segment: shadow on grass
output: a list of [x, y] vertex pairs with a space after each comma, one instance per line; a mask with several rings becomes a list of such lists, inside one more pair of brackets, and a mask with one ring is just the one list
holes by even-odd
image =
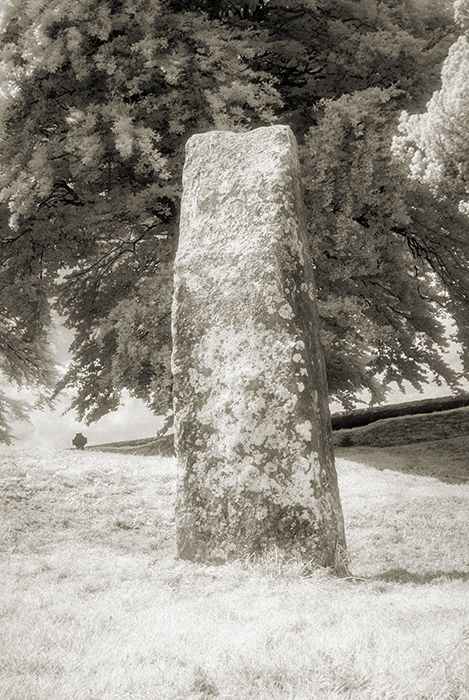
[[335, 447], [335, 456], [358, 462], [379, 470], [392, 470], [416, 476], [429, 476], [449, 484], [469, 484], [469, 464], [468, 460], [469, 448], [469, 436], [462, 436], [455, 438], [402, 445], [390, 447], [354, 446], [348, 447]]
[[454, 581], [458, 580], [464, 582], [469, 580], [469, 572], [450, 571], [452, 572], [439, 571], [421, 574], [410, 572], [405, 569], [392, 569], [372, 578], [375, 580], [393, 583], [410, 583], [418, 585], [423, 585], [428, 584], [438, 579], [442, 579]]

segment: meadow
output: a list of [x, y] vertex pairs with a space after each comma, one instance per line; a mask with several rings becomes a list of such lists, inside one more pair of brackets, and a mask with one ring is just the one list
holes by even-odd
[[399, 456], [382, 464], [379, 450], [338, 450], [337, 464], [352, 576], [340, 580], [322, 569], [309, 574], [302, 563], [283, 559], [278, 551], [259, 561], [249, 560], [216, 567], [197, 565], [175, 559], [174, 525], [175, 459], [166, 457], [71, 451], [44, 453], [3, 448], [0, 457], [0, 700], [177, 700], [464, 700], [469, 699], [469, 483], [451, 483], [398, 468]]

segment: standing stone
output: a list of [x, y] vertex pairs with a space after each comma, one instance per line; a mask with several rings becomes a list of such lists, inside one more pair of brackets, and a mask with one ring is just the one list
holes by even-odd
[[187, 142], [184, 172], [179, 246], [175, 263], [175, 289], [173, 305], [173, 353], [175, 441], [178, 464], [177, 543], [179, 557], [202, 562], [219, 562], [276, 548], [320, 566], [334, 566], [346, 546], [334, 461], [324, 361], [318, 334], [318, 320], [313, 273], [308, 251], [296, 141], [289, 127], [276, 126], [240, 133], [216, 131], [194, 136]]

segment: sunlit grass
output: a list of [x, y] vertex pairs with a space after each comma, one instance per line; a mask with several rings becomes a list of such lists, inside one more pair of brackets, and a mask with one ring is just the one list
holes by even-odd
[[412, 476], [389, 470], [381, 471], [356, 463], [338, 459], [341, 499], [347, 523], [349, 552], [353, 574], [373, 576], [401, 571], [401, 578], [406, 578], [406, 572], [415, 576], [407, 576], [408, 580], [420, 581], [446, 573], [469, 573], [469, 544], [468, 535], [469, 513], [469, 486], [446, 484], [429, 477]]
[[175, 460], [70, 451], [50, 455], [6, 450], [0, 458], [0, 700], [163, 700], [184, 699], [261, 700], [268, 699], [463, 700], [469, 697], [469, 550], [467, 542], [469, 487], [448, 485], [423, 477], [415, 477], [337, 460], [354, 579], [335, 579], [322, 570], [306, 577], [301, 563], [285, 561], [277, 552], [259, 562], [240, 562], [218, 567], [201, 566], [175, 560], [174, 531]]

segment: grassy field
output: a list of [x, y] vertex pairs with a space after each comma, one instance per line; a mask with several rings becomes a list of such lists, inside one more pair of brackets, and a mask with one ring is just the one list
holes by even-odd
[[67, 451], [45, 454], [4, 449], [0, 456], [0, 700], [304, 700], [469, 700], [469, 485], [407, 473], [398, 454], [386, 469], [382, 451], [366, 448], [366, 459], [355, 450], [339, 452], [337, 463], [353, 579], [334, 579], [325, 570], [306, 576], [300, 563], [284, 561], [275, 553], [261, 562], [239, 562], [215, 568], [175, 560], [174, 532], [175, 459], [169, 458]]

